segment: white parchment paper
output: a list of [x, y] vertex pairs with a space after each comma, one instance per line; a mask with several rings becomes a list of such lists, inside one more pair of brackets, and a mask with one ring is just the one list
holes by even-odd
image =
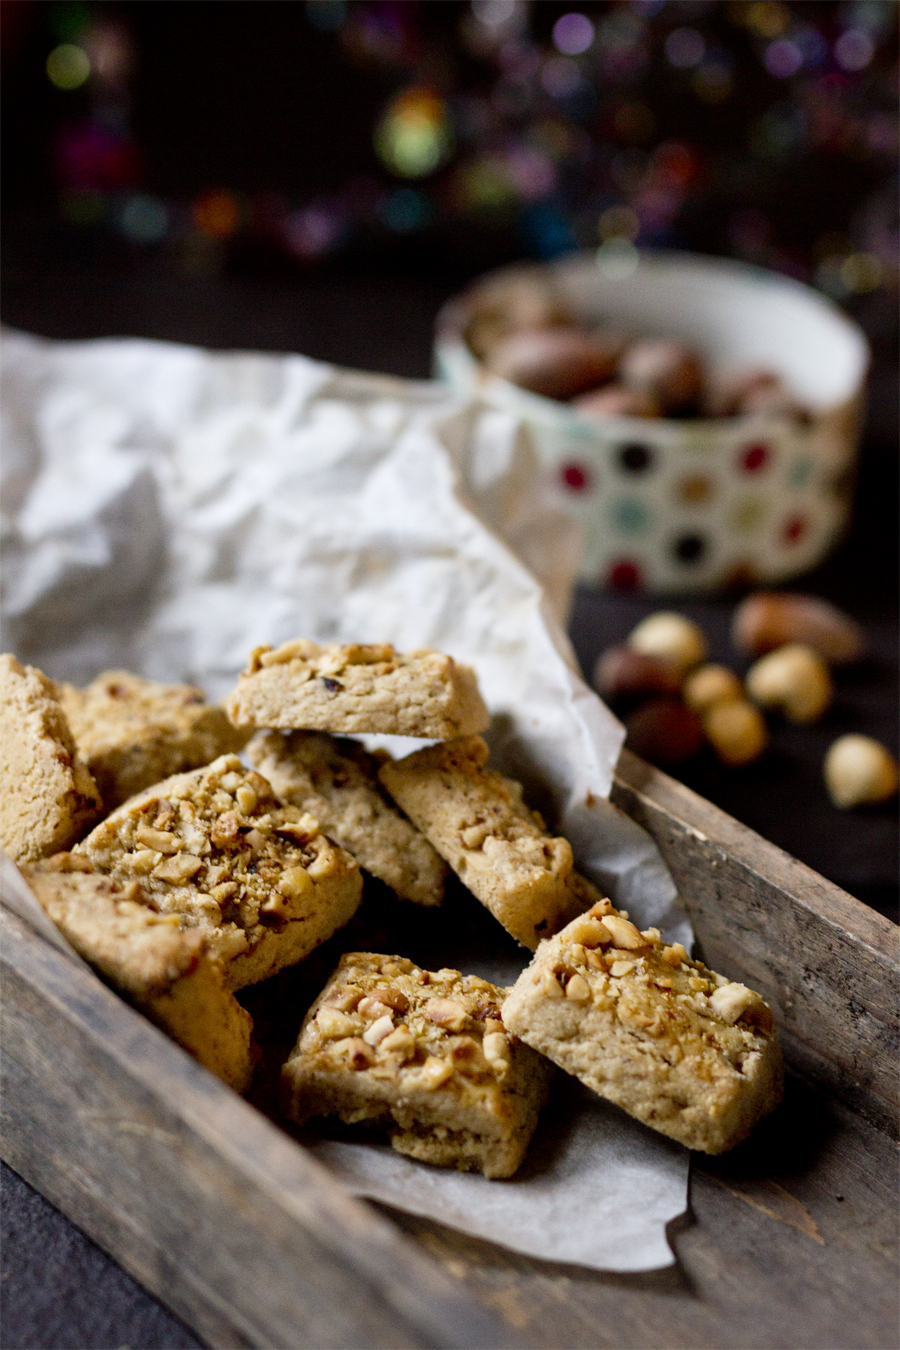
[[[606, 801], [623, 735], [621, 727], [581, 678], [562, 626], [579, 548], [570, 523], [549, 508], [536, 460], [520, 427], [506, 412], [452, 402], [439, 386], [346, 372], [296, 356], [224, 354], [134, 339], [56, 344], [16, 333], [4, 337], [2, 410], [4, 647], [56, 677], [83, 683], [104, 668], [122, 666], [156, 679], [195, 681], [217, 698], [230, 689], [252, 646], [306, 636], [322, 641], [391, 641], [400, 649], [435, 646], [474, 666], [492, 716], [492, 763], [524, 781], [530, 796], [573, 843], [579, 866], [642, 926], [652, 923], [687, 944], [691, 934], [670, 877], [650, 838]], [[389, 1152], [336, 1143], [322, 1144], [330, 1163], [363, 1192], [541, 1256], [619, 1269], [647, 1269], [672, 1260], [662, 1230], [686, 1205], [687, 1154], [600, 1104], [588, 1102], [521, 1181], [498, 1183], [417, 1166]], [[596, 1196], [577, 1235], [563, 1243], [552, 1213], [591, 1158]]]

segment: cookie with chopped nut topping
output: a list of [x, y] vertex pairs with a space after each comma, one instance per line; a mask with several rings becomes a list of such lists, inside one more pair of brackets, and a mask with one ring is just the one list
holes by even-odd
[[771, 1011], [759, 995], [690, 959], [682, 945], [667, 945], [655, 928], [642, 932], [605, 899], [542, 945], [505, 1000], [501, 1018], [509, 1030], [606, 1099], [653, 1128], [691, 1148], [716, 1155], [743, 1141], [756, 1122], [776, 1107], [782, 1095], [783, 1066]]
[[417, 751], [401, 760], [383, 763], [378, 776], [390, 794], [466, 885], [513, 937], [531, 950], [599, 898], [594, 888], [574, 871], [571, 845], [563, 838], [550, 836], [540, 816], [525, 805], [520, 784], [486, 767], [488, 748], [481, 736], [468, 736]]
[[226, 987], [221, 962], [211, 954], [205, 933], [199, 928], [182, 928], [179, 915], [156, 913], [141, 881], [122, 881], [94, 872], [88, 859], [71, 853], [59, 853], [38, 865], [22, 867], [22, 874], [43, 908], [77, 952], [129, 1000], [208, 1069], [240, 1093], [249, 1088], [255, 1060], [251, 1018]]
[[340, 734], [383, 733], [441, 740], [486, 729], [490, 718], [479, 692], [474, 672], [449, 656], [426, 648], [403, 655], [388, 644], [321, 645], [299, 638], [273, 649], [267, 645], [254, 649], [234, 691], [225, 702], [228, 715], [236, 727], [321, 730]]
[[438, 905], [442, 899], [447, 866], [426, 839], [390, 802], [377, 780], [377, 762], [356, 742], [319, 732], [296, 731], [286, 734], [272, 731], [259, 733], [246, 749], [249, 760], [268, 780], [281, 801], [313, 814], [324, 830], [366, 869], [396, 891], [401, 897], [423, 905]]
[[174, 774], [205, 765], [223, 753], [240, 751], [248, 736], [231, 725], [222, 707], [207, 704], [202, 690], [192, 685], [156, 683], [120, 669], [103, 672], [82, 690], [62, 681], [57, 683], [58, 696], [69, 721], [79, 754], [93, 774], [107, 808], [111, 810], [139, 791]]
[[495, 1177], [510, 1177], [521, 1163], [548, 1092], [552, 1066], [505, 1030], [499, 1015], [504, 991], [484, 980], [448, 969], [428, 973], [404, 958], [366, 953], [345, 953], [327, 985], [308, 1012], [295, 1048], [282, 1071], [282, 1110], [287, 1117], [300, 1125], [315, 1116], [334, 1116], [351, 1125], [364, 1122], [386, 1126], [393, 1148], [411, 1158]]
[[223, 961], [228, 988], [236, 989], [263, 979], [301, 960], [353, 917], [361, 898], [362, 880], [357, 862], [322, 833], [316, 820], [294, 807], [280, 807], [267, 780], [253, 770], [246, 770], [235, 755], [223, 756], [204, 768], [170, 778], [127, 801], [96, 828], [74, 851], [88, 859], [96, 870], [122, 881], [140, 879], [151, 904], [163, 913], [180, 914], [186, 925], [202, 928], [210, 947]]
[[34, 861], [71, 846], [91, 827], [103, 808], [93, 776], [79, 758], [66, 716], [58, 701], [55, 684], [37, 668], [23, 665], [10, 654], [0, 655], [0, 843], [15, 861]]

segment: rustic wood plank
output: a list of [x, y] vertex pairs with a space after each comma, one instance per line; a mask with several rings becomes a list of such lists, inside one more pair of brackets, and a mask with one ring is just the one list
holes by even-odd
[[205, 1071], [85, 969], [40, 938], [16, 916], [0, 908], [0, 953], [4, 985], [2, 1152], [6, 1160], [215, 1347], [472, 1347], [521, 1345], [523, 1340], [447, 1278], [426, 1255], [366, 1205], [347, 1196], [331, 1176], [267, 1119]]
[[851, 1346], [856, 1350], [896, 1350], [899, 1306], [897, 1257], [896, 1146], [885, 1132], [791, 1075], [784, 1105], [738, 1149], [718, 1159], [694, 1158], [690, 1215], [669, 1230], [679, 1264], [666, 1270], [634, 1275], [592, 1272], [523, 1257], [416, 1218], [395, 1213], [396, 1222], [425, 1246], [459, 1282], [544, 1350], [748, 1350], [809, 1350]]
[[884, 1127], [896, 1133], [900, 1095], [898, 1016], [900, 1003], [900, 934], [893, 924], [665, 774], [623, 750], [611, 800], [652, 834], [667, 862], [689, 910], [705, 959], [710, 966], [759, 990], [773, 1006], [788, 1061], [856, 1109], [864, 1111]]

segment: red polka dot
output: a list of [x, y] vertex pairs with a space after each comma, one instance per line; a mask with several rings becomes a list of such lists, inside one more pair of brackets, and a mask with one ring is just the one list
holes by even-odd
[[641, 570], [638, 564], [629, 560], [620, 560], [612, 565], [608, 574], [608, 585], [613, 589], [620, 591], [634, 591], [640, 589], [642, 584], [642, 577]]
[[591, 487], [589, 471], [577, 463], [568, 463], [561, 468], [561, 476], [564, 483], [570, 490], [578, 492], [587, 490]]
[[803, 516], [796, 515], [789, 518], [785, 523], [783, 530], [783, 536], [786, 543], [790, 544], [797, 543], [803, 536], [806, 532], [807, 526], [807, 521]]
[[760, 472], [768, 463], [771, 453], [770, 447], [764, 443], [758, 442], [745, 447], [740, 456], [740, 463], [744, 472], [752, 474]]

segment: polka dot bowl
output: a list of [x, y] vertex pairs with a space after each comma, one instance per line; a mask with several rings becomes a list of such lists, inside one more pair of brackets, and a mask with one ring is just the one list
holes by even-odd
[[702, 350], [712, 374], [759, 366], [780, 374], [808, 415], [758, 413], [723, 419], [681, 420], [617, 417], [588, 421], [572, 407], [529, 393], [485, 371], [462, 338], [465, 315], [461, 299], [450, 301], [439, 317], [435, 353], [437, 373], [458, 392], [517, 413], [529, 426], [556, 499], [583, 527], [580, 580], [621, 590], [684, 592], [783, 582], [810, 569], [824, 557], [844, 531], [851, 509], [862, 395], [869, 351], [861, 330], [824, 297], [795, 281], [742, 264], [690, 254], [643, 254], [613, 274], [600, 268], [594, 255], [574, 254], [548, 266], [572, 308], [586, 323], [639, 334], [678, 337]]

